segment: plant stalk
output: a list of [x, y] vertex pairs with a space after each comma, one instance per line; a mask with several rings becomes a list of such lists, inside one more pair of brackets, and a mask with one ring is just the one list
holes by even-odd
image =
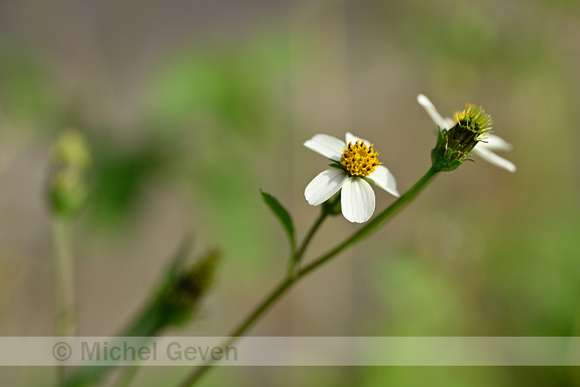
[[[64, 337], [74, 336], [76, 321], [74, 287], [74, 278], [71, 222], [66, 218], [55, 214], [52, 224], [53, 251], [55, 304], [56, 316], [56, 327], [55, 331], [57, 336]], [[61, 365], [58, 369], [58, 375], [60, 383], [63, 384], [66, 377], [66, 367]]]

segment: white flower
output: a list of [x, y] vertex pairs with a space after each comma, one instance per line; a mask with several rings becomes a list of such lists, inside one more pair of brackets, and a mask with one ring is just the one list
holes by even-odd
[[[516, 172], [516, 166], [511, 162], [495, 154], [494, 151], [509, 151], [514, 147], [497, 135], [489, 134], [486, 138], [485, 142], [479, 142], [472, 150], [472, 152], [492, 164], [511, 172]], [[450, 118], [443, 118], [436, 109], [430, 100], [424, 94], [419, 94], [417, 98], [418, 103], [424, 108], [430, 117], [439, 128], [448, 130], [452, 128], [455, 124], [454, 120]]]
[[366, 178], [372, 180], [374, 184], [395, 196], [399, 196], [394, 177], [387, 168], [381, 165], [377, 158], [378, 153], [373, 151], [373, 145], [367, 146], [370, 142], [355, 136], [350, 133], [346, 133], [346, 143], [339, 139], [325, 134], [318, 134], [304, 143], [306, 147], [328, 158], [334, 162], [334, 166], [316, 176], [308, 185], [305, 190], [305, 197], [308, 203], [315, 206], [325, 202], [342, 189], [341, 198], [341, 207], [343, 216], [351, 222], [362, 223], [367, 221], [373, 214], [375, 207], [375, 194]]

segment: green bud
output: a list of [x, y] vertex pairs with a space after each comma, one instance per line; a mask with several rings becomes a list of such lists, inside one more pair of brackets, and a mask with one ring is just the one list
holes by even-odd
[[327, 214], [333, 216], [337, 216], [335, 215], [341, 214], [341, 194], [340, 192], [337, 194], [332, 198], [323, 203], [322, 211]]
[[84, 138], [79, 132], [73, 130], [69, 130], [61, 134], [53, 149], [52, 156], [53, 162], [65, 168], [70, 168], [80, 170], [86, 170], [90, 164], [90, 154]]
[[64, 169], [54, 175], [50, 181], [49, 192], [49, 198], [51, 207], [54, 213], [60, 215], [67, 217], [72, 217], [78, 213], [85, 206], [88, 196], [88, 189], [86, 184], [78, 173], [68, 169]]
[[216, 251], [211, 251], [198, 262], [185, 271], [179, 273], [173, 285], [165, 296], [166, 300], [160, 300], [165, 304], [164, 313], [168, 324], [181, 324], [189, 320], [190, 316], [198, 309], [201, 299], [212, 284], [216, 267], [220, 254]]
[[464, 161], [469, 160], [468, 155], [478, 142], [485, 142], [486, 137], [491, 131], [491, 127], [492, 121], [490, 116], [486, 114], [481, 107], [469, 106], [462, 112], [456, 114], [456, 124], [450, 130], [440, 129], [436, 145], [431, 154], [433, 166], [440, 171], [452, 171], [459, 167]]
[[[154, 297], [150, 298], [142, 311], [126, 330], [122, 332], [119, 336], [141, 337], [145, 346], [146, 338], [158, 335], [164, 330], [171, 326], [179, 325], [188, 322], [199, 308], [203, 297], [211, 286], [219, 257], [219, 251], [210, 251], [194, 264], [188, 267], [185, 262], [190, 250], [190, 244], [187, 240], [179, 250], [170, 265], [169, 269], [165, 274], [160, 288], [155, 291]], [[105, 375], [114, 368], [110, 366], [100, 367], [87, 366], [79, 369], [66, 380], [66, 387], [91, 386], [96, 385]]]
[[80, 212], [86, 203], [88, 196], [88, 186], [86, 180], [87, 171], [90, 165], [90, 154], [84, 139], [81, 134], [75, 131], [70, 130], [63, 133], [59, 138], [52, 149], [51, 166], [52, 172], [48, 187], [49, 204], [54, 214], [68, 218], [72, 218]]

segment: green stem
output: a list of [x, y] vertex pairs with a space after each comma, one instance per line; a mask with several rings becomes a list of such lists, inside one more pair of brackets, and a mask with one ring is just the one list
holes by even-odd
[[[247, 317], [238, 327], [233, 330], [224, 346], [231, 345], [251, 327], [269, 308], [273, 304], [292, 286], [296, 279], [294, 269], [304, 254], [313, 237], [324, 221], [328, 217], [330, 206], [323, 206], [319, 216], [305, 237], [305, 238], [290, 260], [289, 270], [285, 279], [272, 291], [268, 295]], [[196, 382], [211, 366], [211, 362], [197, 368], [184, 382], [181, 386], [189, 386]], [[340, 200], [336, 198], [333, 200]]]
[[299, 263], [312, 239], [322, 224], [329, 214], [328, 207], [323, 206], [320, 215], [315, 222], [305, 237], [301, 245], [290, 259], [290, 263], [288, 273], [288, 277], [293, 277], [295, 274], [294, 270]]
[[[388, 221], [401, 209], [415, 198], [432, 178], [440, 171], [432, 166], [427, 173], [414, 185], [396, 201], [350, 237], [327, 253], [316, 259], [312, 263], [297, 271], [294, 276], [288, 276], [276, 287], [269, 294], [230, 335], [224, 346], [231, 345], [251, 327], [266, 311], [300, 279], [316, 269], [348, 247], [359, 242]], [[211, 362], [195, 369], [183, 382], [179, 387], [187, 387], [191, 386], [199, 380], [211, 367]], [[299, 251], [302, 255], [315, 232], [326, 217], [327, 213], [323, 212], [305, 239]]]
[[[68, 219], [55, 215], [53, 219], [52, 227], [54, 272], [55, 306], [57, 319], [56, 324], [56, 335], [62, 337], [73, 336], [75, 329], [75, 319], [74, 276], [73, 263], [72, 244], [71, 225]], [[66, 370], [64, 366], [58, 368], [59, 380], [63, 384], [66, 376]]]
[[[288, 277], [279, 284], [254, 310], [237, 328], [233, 330], [228, 339], [223, 345], [223, 347], [231, 345], [247, 331], [284, 293], [296, 282], [297, 278], [295, 277]], [[213, 362], [208, 362], [210, 363], [198, 367], [188, 376], [180, 386], [185, 387], [191, 386], [199, 380], [211, 367]]]

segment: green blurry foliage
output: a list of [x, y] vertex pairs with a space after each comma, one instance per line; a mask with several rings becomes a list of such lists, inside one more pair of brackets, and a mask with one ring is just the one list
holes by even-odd
[[463, 387], [467, 386], [474, 387], [507, 387], [515, 385], [505, 375], [502, 368], [495, 367], [417, 367], [405, 366], [407, 367], [365, 367], [358, 371], [360, 375], [361, 385], [366, 386], [393, 385], [391, 386], [430, 386]]
[[[541, 10], [515, 3], [506, 4], [501, 7], [489, 2], [445, 2], [414, 1], [410, 2], [384, 3], [377, 6], [383, 11], [367, 15], [370, 19], [364, 30], [369, 35], [365, 38], [370, 42], [376, 41], [375, 36], [382, 35], [402, 51], [417, 58], [426, 65], [427, 75], [443, 93], [463, 91], [479, 87], [484, 88], [491, 78], [509, 83], [523, 75], [535, 74], [539, 71], [548, 70], [561, 62], [562, 56], [558, 51], [558, 44], [550, 44], [545, 28], [537, 28], [545, 22], [545, 15]], [[382, 45], [377, 45], [375, 51], [379, 52], [384, 49]], [[554, 12], [553, 7], [544, 12]]]
[[377, 295], [383, 298], [381, 304], [387, 308], [386, 314], [388, 317], [380, 328], [380, 332], [386, 332], [393, 336], [455, 336], [468, 335], [466, 331], [469, 323], [470, 307], [459, 283], [454, 281], [453, 277], [445, 275], [443, 268], [438, 268], [436, 264], [430, 265], [419, 256], [415, 255], [400, 254], [391, 257], [387, 260], [374, 263], [373, 276], [377, 277], [378, 288]]
[[[559, 223], [547, 218], [537, 218], [533, 221], [518, 220], [510, 233], [490, 230], [489, 234], [496, 242], [490, 245], [488, 254], [490, 274], [488, 288], [495, 298], [502, 301], [496, 305], [502, 309], [497, 317], [507, 334], [537, 336], [578, 336], [580, 332], [580, 266], [577, 261], [580, 256], [580, 246], [578, 242], [578, 217], [580, 210], [572, 208], [553, 208], [558, 214]], [[570, 216], [564, 212], [569, 211], [575, 215]]]
[[276, 116], [277, 108], [271, 94], [280, 93], [284, 83], [284, 77], [286, 73], [287, 53], [280, 39], [270, 32], [260, 39], [238, 42], [236, 47], [217, 42], [209, 46], [194, 45], [183, 49], [172, 55], [161, 65], [152, 87], [150, 106], [151, 120], [165, 130], [189, 129], [192, 124], [200, 124], [208, 128], [235, 132], [244, 136], [253, 138], [266, 134]]
[[141, 191], [144, 187], [146, 182], [156, 173], [160, 173], [163, 166], [170, 161], [170, 157], [164, 152], [164, 148], [159, 143], [143, 142], [130, 149], [125, 148], [107, 138], [93, 138], [94, 164], [92, 174], [93, 179], [91, 187], [89, 211], [91, 210], [90, 218], [98, 225], [109, 227], [114, 225], [123, 226], [131, 217], [139, 202]]
[[[94, 167], [89, 219], [103, 231], [118, 232], [130, 224], [141, 200], [141, 191], [160, 176], [168, 184], [175, 183], [179, 190], [190, 189], [191, 201], [179, 204], [190, 213], [195, 227], [201, 227], [209, 235], [215, 235], [225, 256], [234, 256], [245, 263], [248, 270], [254, 270], [253, 262], [263, 260], [272, 261], [270, 256], [271, 240], [264, 241], [263, 228], [247, 226], [259, 213], [268, 218], [260, 202], [259, 186], [268, 187], [266, 173], [275, 173], [274, 164], [288, 162], [283, 159], [275, 160], [274, 149], [268, 146], [287, 126], [286, 109], [282, 103], [287, 91], [288, 58], [284, 38], [272, 30], [243, 39], [235, 46], [226, 46], [218, 41], [211, 45], [189, 45], [179, 47], [175, 53], [165, 58], [153, 74], [144, 99], [149, 101], [143, 117], [142, 131], [138, 141], [122, 146], [110, 137], [94, 135]], [[262, 166], [265, 159], [269, 159], [269, 166]]]
[[41, 56], [31, 48], [0, 39], [0, 102], [2, 113], [24, 124], [25, 127], [44, 129], [54, 124], [60, 114], [56, 104], [55, 88], [49, 72], [43, 64]]
[[255, 218], [255, 213], [262, 213], [258, 189], [267, 178], [261, 168], [264, 160], [269, 159], [269, 173], [274, 172], [272, 166], [285, 160], [274, 160], [266, 145], [288, 128], [287, 111], [283, 101], [287, 93], [288, 59], [286, 38], [275, 30], [266, 30], [241, 38], [235, 44], [218, 41], [201, 44], [194, 43], [180, 47], [161, 64], [153, 77], [149, 94], [148, 123], [151, 135], [163, 139], [182, 157], [177, 171], [185, 181], [189, 181], [195, 196], [194, 211], [207, 230], [218, 235], [226, 256], [232, 250], [237, 255], [243, 252], [249, 260], [266, 259], [267, 247], [259, 228], [247, 227], [248, 221]]

